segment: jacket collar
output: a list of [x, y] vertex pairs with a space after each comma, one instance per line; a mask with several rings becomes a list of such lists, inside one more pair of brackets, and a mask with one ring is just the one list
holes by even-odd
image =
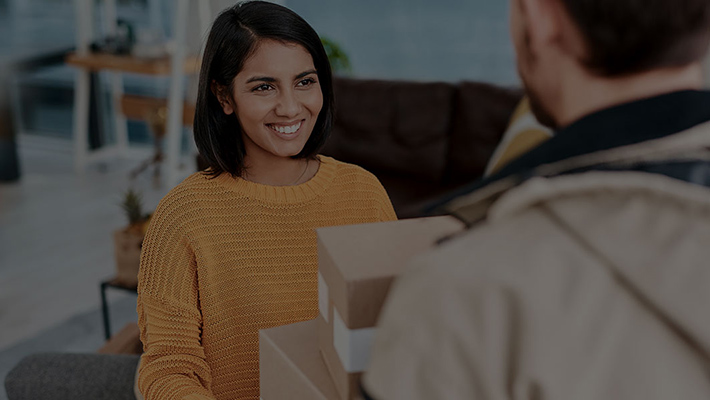
[[542, 165], [554, 163], [583, 155], [658, 139], [687, 130], [697, 125], [710, 121], [710, 92], [689, 90], [675, 92], [614, 106], [591, 114], [558, 131], [553, 138], [502, 169], [492, 180], [534, 169]]
[[[477, 191], [457, 198], [446, 205], [444, 211], [459, 219], [469, 226], [476, 224], [487, 217], [492, 206], [505, 196], [507, 203], [515, 204], [514, 209], [519, 209], [547, 198], [551, 198], [570, 190], [588, 190], [601, 184], [598, 174], [594, 174], [594, 179], [586, 180], [577, 175], [571, 177], [569, 173], [578, 170], [587, 170], [591, 167], [612, 168], [617, 171], [644, 163], [655, 163], [680, 160], [703, 159], [710, 159], [710, 121], [682, 132], [639, 143], [581, 155], [555, 163], [545, 164], [524, 174], [513, 175], [497, 180]], [[539, 183], [542, 179], [552, 181], [551, 177], [562, 182], [577, 180], [577, 184], [566, 183], [559, 187], [552, 183], [543, 185]], [[707, 195], [705, 188], [697, 188]], [[686, 185], [682, 182], [675, 182], [679, 185]], [[539, 190], [542, 186], [547, 190]], [[509, 206], [502, 209], [511, 209]]]
[[710, 120], [710, 91], [697, 91], [690, 90], [674, 92], [611, 107], [586, 116], [555, 133], [554, 137], [517, 159], [494, 175], [466, 186], [451, 193], [427, 209], [431, 211], [446, 209], [448, 203], [461, 196], [466, 196], [497, 181], [516, 176], [517, 181], [523, 180], [541, 166], [558, 163], [565, 160], [616, 148], [623, 148], [645, 142], [661, 139], [689, 129]]

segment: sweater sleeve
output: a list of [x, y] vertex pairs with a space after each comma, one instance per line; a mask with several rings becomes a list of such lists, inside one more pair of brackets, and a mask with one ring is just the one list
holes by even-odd
[[197, 266], [193, 249], [182, 222], [184, 211], [169, 195], [164, 199], [153, 217], [144, 241], [140, 266], [137, 311], [144, 350], [138, 376], [138, 387], [146, 400], [206, 400], [215, 398], [211, 391], [211, 374], [201, 342], [202, 318], [199, 302], [197, 279]]

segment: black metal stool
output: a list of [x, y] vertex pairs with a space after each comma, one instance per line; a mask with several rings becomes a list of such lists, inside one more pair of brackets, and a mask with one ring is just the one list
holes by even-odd
[[106, 293], [106, 288], [113, 288], [122, 290], [137, 294], [137, 286], [127, 286], [122, 283], [115, 278], [101, 282], [100, 287], [102, 306], [102, 314], [104, 327], [104, 331], [106, 340], [109, 340], [111, 337], [111, 333], [109, 313], [107, 300]]

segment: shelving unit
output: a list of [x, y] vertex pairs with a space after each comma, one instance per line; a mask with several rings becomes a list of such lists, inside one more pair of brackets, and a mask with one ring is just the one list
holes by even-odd
[[[131, 95], [124, 95], [120, 102], [122, 114], [128, 119], [133, 120], [145, 120], [145, 116], [150, 113], [161, 108], [167, 108], [167, 100], [163, 98], [158, 98], [145, 96]], [[182, 120], [184, 126], [192, 126], [194, 119], [195, 106], [185, 101], [183, 104]]]
[[[199, 57], [188, 56], [186, 46], [186, 32], [189, 21], [189, 10], [190, 0], [175, 0], [174, 35], [174, 50], [169, 57], [153, 60], [140, 59], [130, 56], [91, 53], [89, 49], [95, 38], [93, 0], [74, 0], [77, 17], [77, 50], [66, 58], [67, 63], [79, 68], [75, 84], [74, 123], [74, 164], [77, 173], [83, 173], [88, 164], [126, 154], [128, 147], [126, 117], [143, 120], [149, 107], [167, 107], [166, 147], [164, 160], [165, 182], [169, 187], [177, 184], [181, 176], [180, 166], [182, 130], [184, 125], [191, 125], [195, 106], [186, 105], [184, 99], [185, 75], [198, 73], [199, 67]], [[116, 123], [116, 144], [93, 150], [89, 149], [88, 134], [90, 91], [90, 74], [100, 71], [111, 71], [112, 107]], [[167, 99], [158, 99], [136, 96], [124, 96], [122, 73], [133, 73], [170, 77], [170, 85]], [[116, 0], [104, 0], [104, 21], [107, 35], [115, 35], [117, 26]], [[206, 32], [209, 28], [212, 18], [209, 0], [195, 0], [198, 8], [199, 27]], [[160, 10], [155, 0], [150, 0], [150, 10]]]
[[[64, 61], [68, 64], [93, 71], [109, 70], [117, 72], [132, 73], [163, 76], [171, 74], [171, 61], [169, 57], [152, 60], [140, 59], [130, 56], [123, 56], [107, 54], [90, 54], [82, 56], [75, 53], [70, 53]], [[183, 74], [194, 74], [199, 72], [199, 58], [192, 56], [185, 58]]]

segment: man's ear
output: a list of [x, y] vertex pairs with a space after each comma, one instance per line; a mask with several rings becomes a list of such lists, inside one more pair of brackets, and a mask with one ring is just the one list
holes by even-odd
[[579, 29], [575, 24], [563, 0], [519, 0], [522, 5], [528, 31], [530, 44], [535, 49], [547, 48], [553, 46], [573, 57], [578, 59], [583, 58], [586, 51], [583, 39]]
[[211, 83], [210, 88], [212, 92], [218, 100], [223, 111], [226, 115], [230, 115], [234, 113], [234, 109], [231, 97], [228, 92], [228, 88], [224, 86], [219, 84], [213, 80]]
[[563, 35], [559, 12], [564, 6], [561, 0], [518, 0], [520, 4], [522, 16], [525, 20], [529, 42], [528, 44], [536, 54], [541, 48], [547, 48], [551, 45], [559, 45]]

